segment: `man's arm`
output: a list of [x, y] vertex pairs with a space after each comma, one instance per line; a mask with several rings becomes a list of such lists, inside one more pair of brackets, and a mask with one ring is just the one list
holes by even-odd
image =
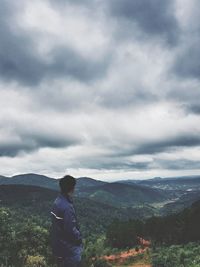
[[77, 224], [75, 215], [73, 210], [69, 207], [70, 208], [66, 208], [64, 214], [64, 230], [66, 234], [67, 239], [68, 239], [73, 243], [76, 245], [80, 245], [82, 242], [82, 240], [80, 232], [77, 228]]

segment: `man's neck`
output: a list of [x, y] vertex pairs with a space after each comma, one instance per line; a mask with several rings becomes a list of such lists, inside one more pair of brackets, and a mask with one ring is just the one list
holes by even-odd
[[72, 200], [72, 195], [69, 193], [61, 192], [62, 195], [66, 198], [72, 202], [73, 198]]

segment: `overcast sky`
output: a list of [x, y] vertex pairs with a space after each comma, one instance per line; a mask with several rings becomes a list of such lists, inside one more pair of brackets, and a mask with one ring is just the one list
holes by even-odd
[[33, 0], [1, 0], [0, 11], [0, 169], [0, 174], [10, 176], [21, 173], [33, 172], [48, 175], [52, 177], [61, 177], [66, 173], [76, 176], [87, 176], [104, 180], [131, 178], [148, 178], [158, 176], [162, 177], [193, 174], [200, 174], [200, 0], [194, 0]]

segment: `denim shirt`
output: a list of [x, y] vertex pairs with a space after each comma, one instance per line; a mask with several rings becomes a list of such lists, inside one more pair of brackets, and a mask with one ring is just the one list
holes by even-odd
[[72, 199], [70, 196], [60, 193], [54, 202], [52, 207], [51, 214], [51, 219], [52, 223], [51, 230], [51, 242], [53, 254], [57, 257], [68, 257], [75, 258], [79, 259], [81, 257], [82, 249], [82, 239], [77, 220], [76, 214], [74, 208]]

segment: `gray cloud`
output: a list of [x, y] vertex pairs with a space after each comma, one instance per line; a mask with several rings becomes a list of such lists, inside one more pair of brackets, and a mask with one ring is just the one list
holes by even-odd
[[[130, 148], [127, 148], [123, 149], [123, 145], [121, 148], [117, 147], [113, 148], [113, 153], [111, 153], [113, 157], [117, 157], [121, 156], [122, 158], [124, 157], [136, 155], [152, 155], [163, 152], [174, 152], [178, 149], [188, 147], [195, 147], [200, 145], [200, 136], [196, 135], [197, 136], [190, 134], [192, 135], [187, 134], [189, 135], [179, 135], [173, 138], [172, 137], [168, 139], [168, 138], [163, 139], [163, 140], [144, 142], [140, 144], [131, 144], [130, 142]], [[134, 146], [133, 148], [131, 147]]]
[[177, 148], [184, 147], [194, 147], [200, 145], [200, 136], [196, 136], [192, 135], [191, 136], [187, 135], [185, 136], [178, 136], [174, 138], [170, 138], [170, 139], [141, 145], [135, 152], [137, 154], [153, 154], [169, 150], [173, 150]]
[[10, 157], [14, 157], [23, 152], [25, 153], [29, 153], [33, 151], [39, 150], [41, 148], [62, 148], [76, 145], [81, 143], [81, 140], [76, 137], [61, 136], [59, 133], [55, 134], [56, 133], [48, 131], [45, 133], [43, 132], [38, 130], [38, 132], [31, 131], [28, 133], [29, 132], [24, 132], [20, 133], [20, 132], [13, 134], [13, 138], [11, 138], [6, 142], [0, 142], [0, 157], [5, 156]]
[[200, 105], [196, 104], [194, 104], [190, 106], [187, 108], [190, 112], [197, 114], [200, 114]]
[[1, 24], [0, 31], [1, 40], [0, 45], [0, 77], [7, 81], [15, 81], [27, 85], [36, 85], [45, 79], [57, 77], [69, 77], [76, 80], [76, 79], [86, 83], [99, 78], [106, 73], [107, 68], [110, 62], [110, 57], [102, 58], [101, 60], [97, 61], [85, 58], [67, 45], [63, 46], [57, 45], [51, 52], [51, 62], [48, 62], [42, 59], [35, 49], [35, 45], [30, 36], [30, 32], [28, 33], [20, 31], [17, 32], [12, 29], [12, 23], [14, 23], [11, 18], [14, 11], [12, 8], [12, 2], [3, 1], [1, 4], [0, 14], [1, 16], [0, 20]]
[[[154, 0], [111, 0], [110, 5], [111, 14], [117, 18], [117, 20], [121, 18], [130, 22], [136, 23], [144, 32], [150, 36], [153, 35], [160, 35], [167, 40], [168, 43], [172, 44], [176, 42], [178, 37], [178, 24], [175, 18], [174, 14], [173, 5], [173, 1], [169, 0], [170, 1]], [[134, 34], [134, 30], [131, 31], [131, 23], [129, 26], [129, 34], [130, 36]]]
[[73, 164], [73, 167], [77, 167], [78, 168], [82, 167], [91, 169], [106, 170], [144, 170], [150, 168], [150, 163], [146, 161], [139, 162], [135, 162], [130, 160], [126, 158], [123, 158], [123, 159], [119, 157], [107, 158], [107, 156], [101, 157], [103, 156], [99, 156], [99, 157], [88, 158], [82, 159], [77, 159], [77, 162]]
[[200, 45], [199, 47], [200, 39], [200, 34], [199, 32], [199, 37], [198, 39], [190, 44], [177, 55], [174, 67], [173, 66], [172, 72], [174, 72], [179, 75], [182, 79], [189, 78], [193, 78], [200, 79], [200, 60], [199, 62], [200, 54]]
[[[26, 1], [20, 0], [16, 3], [10, 0], [2, 0], [0, 10], [0, 92], [1, 96], [0, 131], [0, 164], [6, 168], [9, 173], [13, 163], [14, 170], [23, 171], [22, 166], [31, 159], [35, 170], [43, 168], [45, 158], [45, 169], [56, 170], [68, 168], [75, 169], [87, 169], [105, 171], [127, 172], [132, 171], [145, 172], [157, 169], [186, 170], [200, 168], [198, 160], [198, 149], [200, 145], [199, 130], [199, 85], [200, 69], [199, 60], [200, 55], [199, 42], [199, 16], [194, 17], [197, 27], [190, 21], [186, 27], [188, 17], [193, 16], [183, 8], [182, 16], [178, 17], [175, 9], [176, 1], [148, 0], [114, 0], [108, 1], [70, 0], [46, 1], [42, 2], [40, 15], [46, 16], [40, 27], [37, 10], [40, 5], [30, 1], [29, 14], [22, 15]], [[162, 159], [162, 152], [166, 152], [168, 157], [173, 156], [187, 158], [173, 161]], [[195, 156], [190, 159], [186, 152], [194, 151]], [[49, 27], [48, 20], [51, 14], [55, 15]], [[67, 34], [68, 30], [70, 35], [59, 38], [58, 33]], [[72, 9], [75, 13], [75, 20], [70, 13]], [[195, 1], [191, 0], [187, 7]]]
[[115, 109], [129, 106], [134, 105], [134, 107], [151, 104], [157, 101], [158, 99], [156, 95], [142, 88], [132, 88], [132, 86], [129, 87], [131, 88], [118, 88], [120, 89], [115, 88], [114, 92], [111, 90], [104, 92], [99, 99], [99, 104], [107, 107], [108, 108], [115, 108]]
[[189, 103], [185, 104], [182, 104], [181, 106], [183, 110], [184, 110], [187, 115], [192, 114], [194, 114], [199, 115], [200, 113], [200, 105], [194, 101], [194, 104], [191, 100], [191, 104], [188, 100]]
[[157, 161], [157, 165], [161, 167], [159, 168], [162, 168], [174, 170], [186, 170], [199, 169], [200, 167], [200, 161], [190, 160], [185, 159], [173, 160], [164, 160], [160, 159]]
[[174, 68], [172, 68], [172, 73], [174, 73], [182, 79], [196, 79], [200, 80], [200, 65], [199, 61], [200, 55], [200, 45], [199, 47], [200, 39], [200, 2], [197, 0], [192, 0], [189, 5], [184, 8], [184, 3], [179, 2], [183, 5], [180, 7], [183, 11], [183, 15], [182, 20], [183, 20], [182, 27], [181, 38], [181, 42], [178, 50], [175, 56], [175, 61]]
[[53, 0], [49, 0], [50, 2], [53, 6], [57, 6], [59, 5], [61, 7], [69, 5], [67, 4], [78, 5], [84, 6], [86, 7], [91, 6], [96, 4], [98, 2], [95, 0], [92, 1], [88, 0], [56, 0], [58, 1]]

